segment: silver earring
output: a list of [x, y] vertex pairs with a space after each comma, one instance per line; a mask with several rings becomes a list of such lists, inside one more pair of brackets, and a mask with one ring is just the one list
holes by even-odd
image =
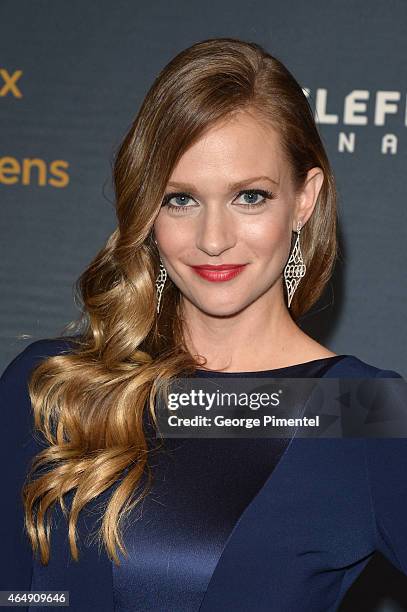
[[284, 275], [288, 297], [288, 308], [290, 308], [292, 299], [301, 279], [306, 274], [306, 266], [303, 260], [300, 243], [301, 222], [299, 221], [297, 225], [297, 236], [295, 244], [284, 270]]
[[159, 273], [155, 283], [156, 287], [157, 303], [157, 314], [158, 314], [160, 310], [161, 298], [163, 290], [167, 277], [167, 272], [163, 264], [161, 257], [160, 258], [160, 264]]

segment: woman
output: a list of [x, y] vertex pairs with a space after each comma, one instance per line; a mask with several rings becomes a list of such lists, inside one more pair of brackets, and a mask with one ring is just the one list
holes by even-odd
[[[2, 378], [1, 396], [7, 421], [6, 455], [12, 457], [2, 524], [5, 554], [17, 550], [2, 576], [2, 589], [69, 591], [71, 609], [107, 611], [154, 610], [173, 611], [252, 610], [335, 611], [347, 590], [377, 549], [407, 574], [407, 490], [399, 468], [407, 469], [407, 455], [400, 441], [331, 440], [277, 439], [212, 439], [154, 440], [155, 400], [160, 381], [184, 376], [261, 377], [401, 377], [397, 373], [370, 365], [351, 355], [338, 355], [305, 334], [296, 321], [316, 302], [330, 278], [337, 255], [334, 178], [303, 90], [282, 63], [255, 44], [232, 39], [211, 39], [196, 44], [177, 55], [159, 74], [118, 152], [114, 169], [118, 227], [78, 281], [84, 316], [68, 328], [72, 336], [34, 342], [9, 365]], [[22, 488], [29, 460], [37, 458]], [[31, 434], [31, 405], [34, 413], [35, 437]], [[392, 479], [383, 470], [384, 457]]]

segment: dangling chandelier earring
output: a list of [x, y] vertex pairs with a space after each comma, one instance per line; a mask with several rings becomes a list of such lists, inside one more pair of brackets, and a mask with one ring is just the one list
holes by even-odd
[[288, 297], [288, 308], [290, 308], [292, 299], [301, 279], [306, 274], [306, 266], [303, 260], [300, 243], [300, 233], [302, 225], [300, 220], [298, 221], [297, 228], [297, 236], [295, 244], [284, 270], [284, 275]]
[[167, 277], [167, 273], [160, 256], [160, 265], [159, 274], [157, 278], [156, 282], [157, 308], [157, 315], [160, 311], [161, 298], [163, 290]]
[[[155, 283], [156, 287], [157, 305], [157, 315], [160, 311], [161, 298], [165, 283], [167, 279], [167, 272], [165, 268], [162, 260], [160, 255], [160, 264], [159, 273]], [[155, 244], [157, 245], [157, 241], [154, 239]]]

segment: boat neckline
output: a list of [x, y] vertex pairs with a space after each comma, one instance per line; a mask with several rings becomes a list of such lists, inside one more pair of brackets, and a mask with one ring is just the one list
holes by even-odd
[[289, 370], [316, 363], [331, 360], [336, 360], [340, 358], [351, 357], [353, 355], [343, 354], [338, 355], [333, 356], [320, 358], [288, 366], [284, 366], [279, 368], [255, 371], [243, 371], [235, 372], [208, 370], [197, 368], [195, 373], [206, 375], [228, 375], [257, 374], [272, 373]]

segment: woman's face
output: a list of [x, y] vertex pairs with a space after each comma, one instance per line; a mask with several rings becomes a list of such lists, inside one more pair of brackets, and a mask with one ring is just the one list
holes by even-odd
[[[247, 113], [242, 113], [213, 127], [185, 152], [174, 169], [165, 190], [167, 205], [162, 206], [154, 224], [154, 232], [160, 254], [169, 276], [181, 292], [187, 309], [194, 307], [211, 316], [225, 316], [235, 314], [262, 298], [268, 300], [283, 300], [282, 273], [290, 252], [292, 230], [296, 228], [298, 219], [304, 224], [311, 214], [316, 197], [314, 181], [310, 181], [303, 195], [296, 197], [290, 178], [289, 166], [282, 153], [276, 132]], [[242, 265], [242, 269], [226, 273], [208, 276], [203, 272], [199, 273], [193, 266], [216, 266], [223, 264]]]

